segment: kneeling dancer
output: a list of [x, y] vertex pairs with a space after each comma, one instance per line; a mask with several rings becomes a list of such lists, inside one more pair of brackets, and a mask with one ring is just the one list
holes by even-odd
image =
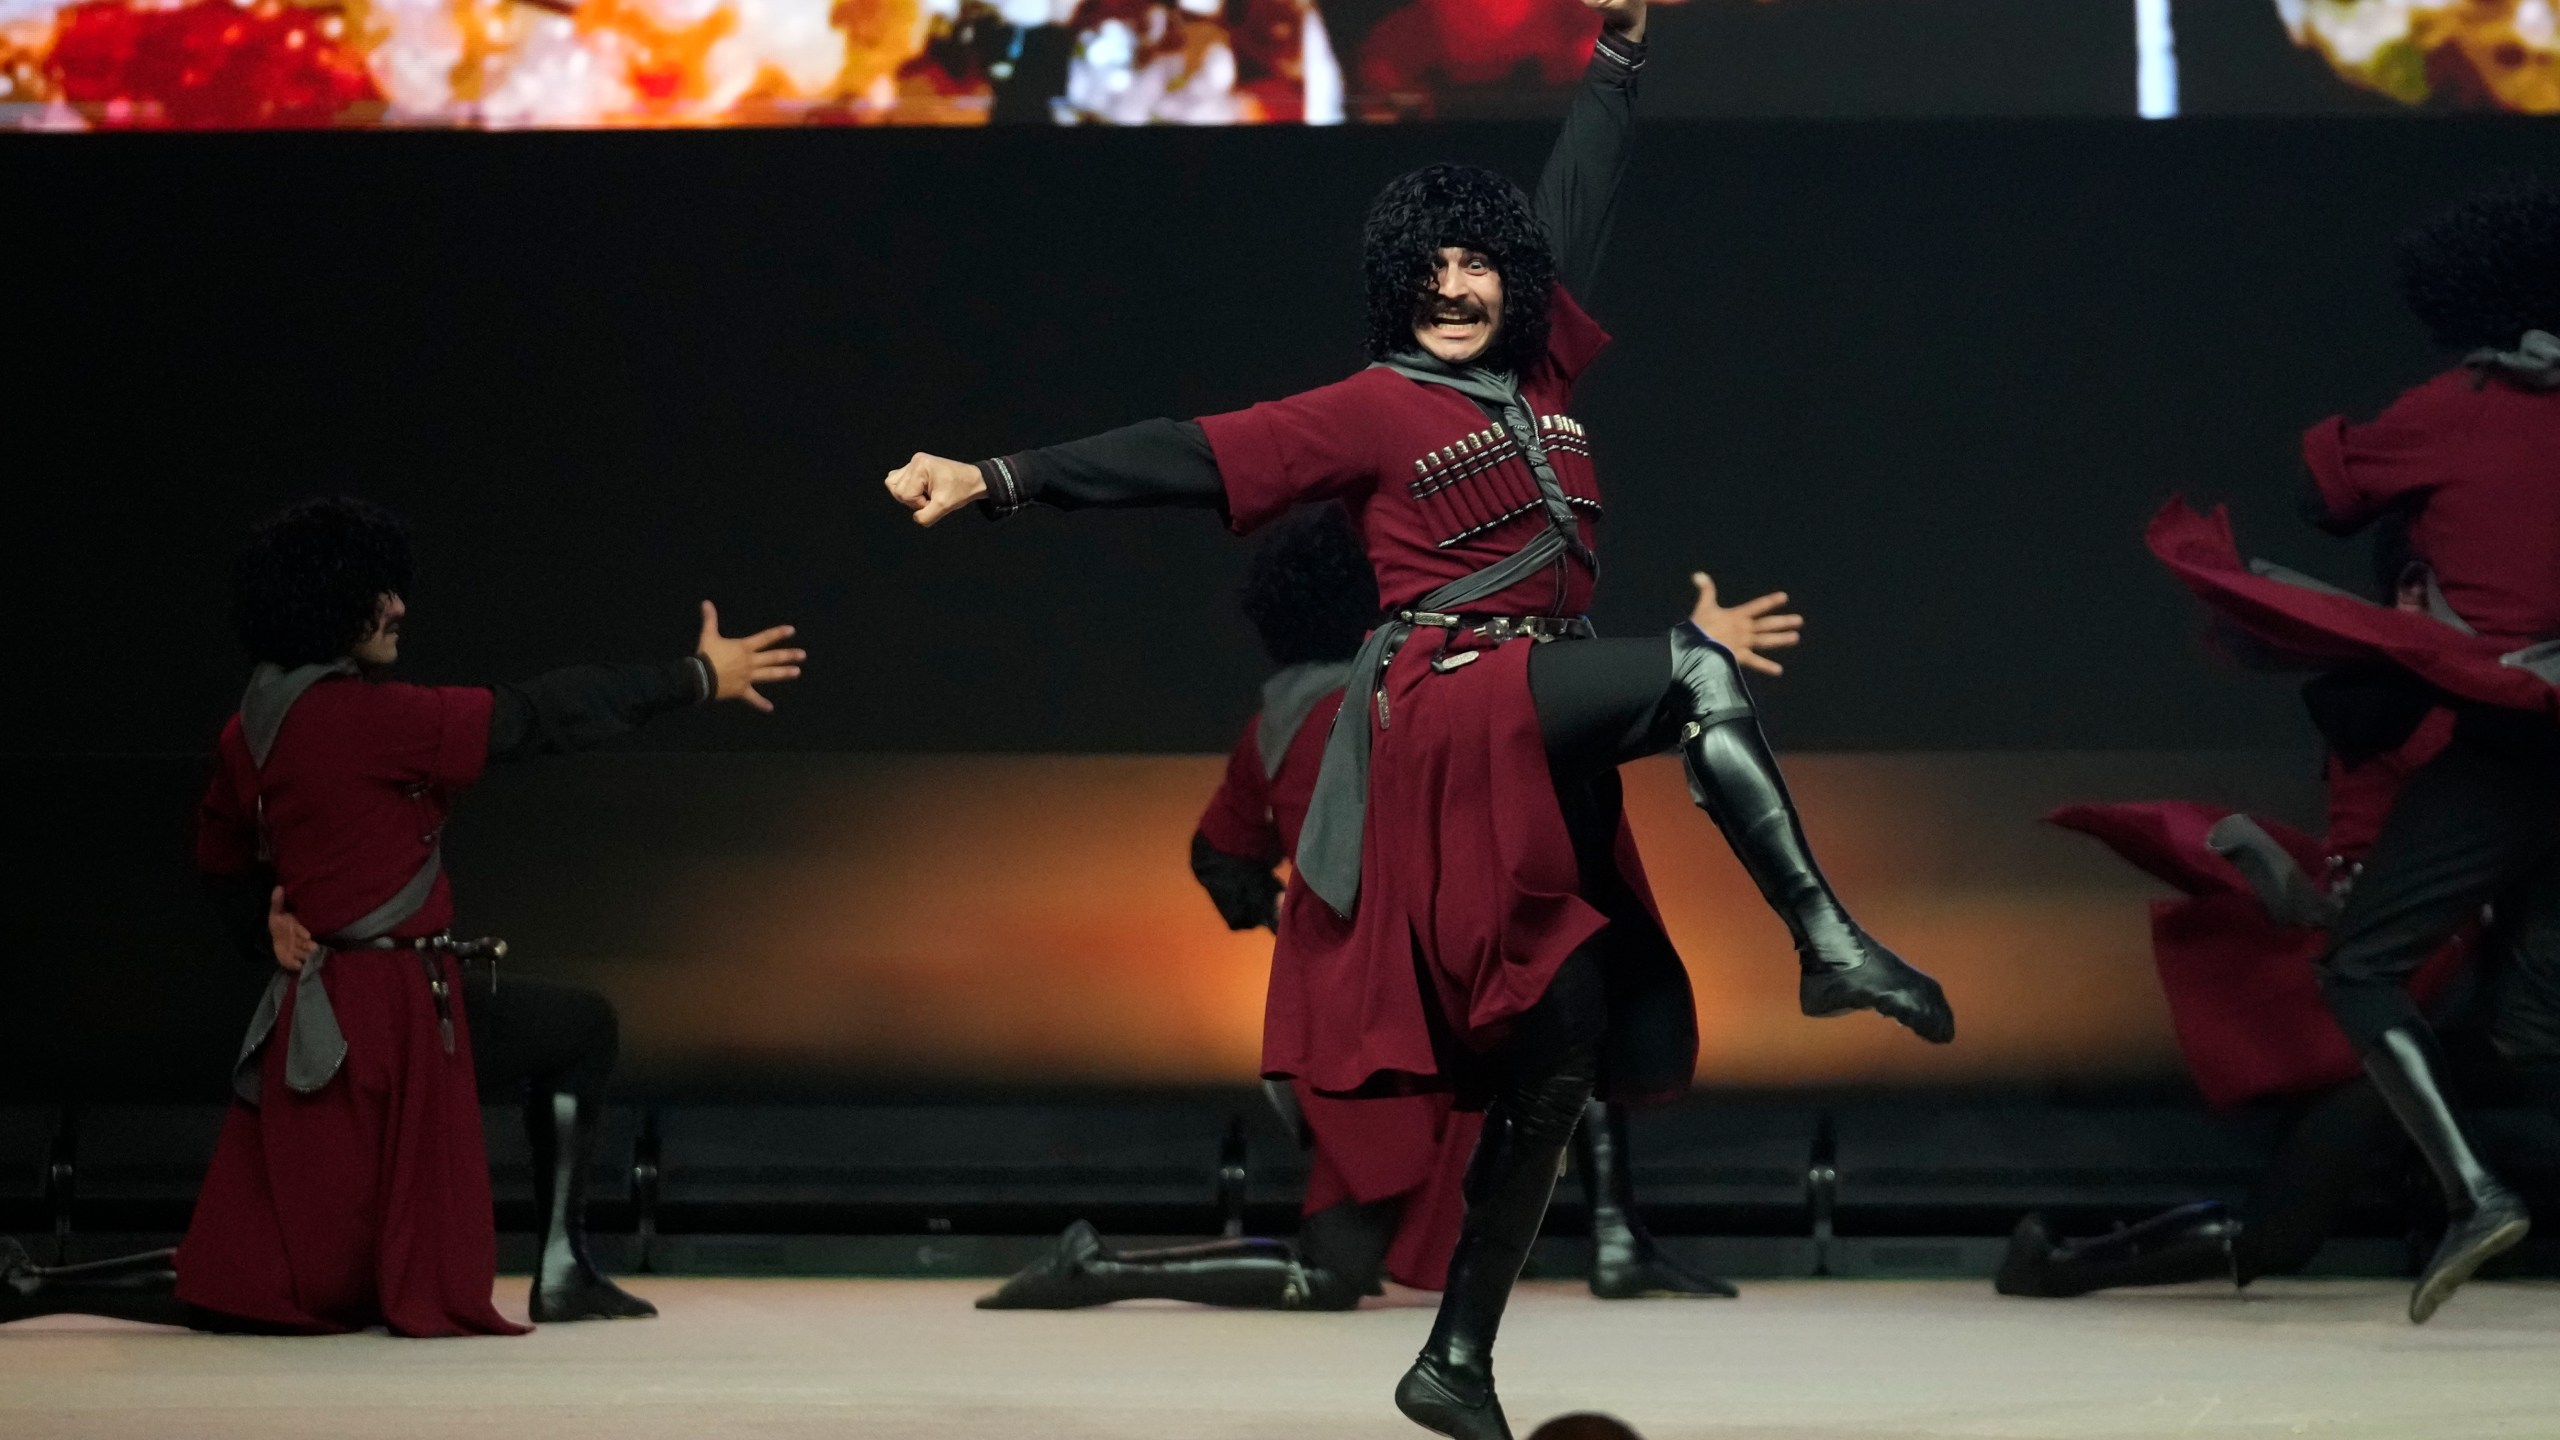
[[[232, 1076], [235, 1098], [183, 1244], [175, 1250], [49, 1271], [0, 1253], [0, 1321], [70, 1311], [222, 1330], [325, 1334], [380, 1324], [403, 1336], [522, 1333], [491, 1305], [495, 1247], [472, 1033], [486, 985], [464, 980], [463, 960], [494, 946], [452, 939], [453, 899], [439, 840], [453, 801], [490, 763], [587, 749], [671, 711], [722, 698], [770, 709], [756, 686], [796, 678], [804, 652], [779, 648], [790, 627], [725, 639], [707, 601], [696, 652], [664, 663], [576, 666], [500, 687], [422, 687], [389, 681], [413, 585], [409, 534], [399, 518], [359, 500], [305, 501], [259, 527], [237, 570], [238, 623], [255, 668], [240, 710], [225, 727], [199, 818], [198, 865], [246, 894], [246, 925], [258, 925], [273, 879], [279, 962]], [[536, 1320], [655, 1313], [593, 1272], [571, 1215], [584, 1189], [569, 1167], [592, 1152], [592, 1107], [612, 1055], [595, 1013], [563, 991], [495, 977], [504, 1054], [491, 1073], [513, 1087], [543, 1076], [556, 1174], [546, 1188], [551, 1231], [532, 1295]], [[283, 922], [289, 913], [321, 937], [307, 954]]]
[[1488, 1113], [1465, 1183], [1466, 1214], [1432, 1336], [1395, 1394], [1400, 1410], [1426, 1428], [1468, 1440], [1508, 1439], [1490, 1363], [1496, 1328], [1551, 1196], [1562, 1154], [1590, 1097], [1664, 1100], [1687, 1089], [1696, 1057], [1695, 1011], [1684, 970], [1663, 933], [1621, 814], [1618, 764], [1678, 747], [1694, 793], [1795, 937], [1808, 1016], [1874, 1008], [1941, 1042], [1954, 1025], [1940, 988], [1859, 930], [1813, 863], [1733, 656], [1685, 623], [1664, 639], [1594, 640], [1588, 620], [1601, 499], [1584, 429], [1567, 411], [1574, 383], [1608, 338], [1568, 293], [1588, 285], [1609, 221], [1643, 50], [1643, 0], [1584, 0], [1607, 24], [1534, 204], [1511, 183], [1480, 169], [1438, 164], [1393, 181], [1372, 206], [1364, 233], [1371, 367], [1334, 385], [1192, 423], [1159, 420], [975, 465], [920, 453], [885, 483], [925, 526], [973, 502], [1000, 516], [1038, 500], [1066, 506], [1186, 504], [1221, 510], [1236, 530], [1255, 530], [1298, 504], [1335, 498], [1350, 507], [1368, 548], [1388, 614], [1353, 660], [1346, 702], [1330, 732], [1282, 914], [1276, 963], [1306, 982], [1267, 1006], [1263, 1071], [1333, 1096], [1451, 1088]]

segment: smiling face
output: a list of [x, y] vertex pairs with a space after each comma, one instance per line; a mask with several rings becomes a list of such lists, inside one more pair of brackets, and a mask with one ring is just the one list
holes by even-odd
[[1504, 293], [1502, 276], [1483, 252], [1462, 246], [1443, 246], [1435, 253], [1432, 279], [1417, 302], [1413, 327], [1415, 338], [1424, 350], [1446, 363], [1461, 365], [1476, 362], [1490, 351], [1500, 331]]
[[406, 612], [405, 603], [398, 594], [388, 593], [380, 595], [373, 628], [353, 646], [349, 653], [358, 664], [368, 669], [387, 668], [397, 661], [400, 635]]

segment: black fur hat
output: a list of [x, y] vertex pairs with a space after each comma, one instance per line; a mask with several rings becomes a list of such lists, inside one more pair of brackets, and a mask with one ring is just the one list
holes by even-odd
[[2560, 186], [2529, 179], [2477, 195], [2413, 228], [2398, 242], [2400, 289], [2407, 304], [2441, 346], [2466, 351], [2481, 348], [2512, 349], [2526, 331], [2538, 329], [2560, 335]]
[[1438, 251], [1447, 246], [1467, 246], [1486, 254], [1503, 280], [1503, 315], [1487, 365], [1522, 372], [1546, 351], [1550, 296], [1556, 277], [1551, 242], [1519, 187], [1497, 173], [1471, 166], [1440, 164], [1413, 171], [1389, 183], [1373, 202], [1364, 225], [1363, 249], [1368, 315], [1368, 352], [1373, 360], [1415, 348], [1415, 319], [1433, 285]]
[[334, 661], [372, 631], [382, 594], [407, 594], [413, 579], [412, 551], [406, 523], [392, 512], [353, 497], [335, 496], [299, 502], [257, 525], [234, 570], [235, 623], [240, 640], [253, 659], [288, 667]]
[[1327, 504], [1287, 519], [1274, 529], [1249, 562], [1240, 596], [1241, 608], [1256, 629], [1270, 660], [1279, 665], [1345, 660], [1353, 656], [1379, 615], [1380, 599], [1374, 573], [1346, 511], [1338, 504]]

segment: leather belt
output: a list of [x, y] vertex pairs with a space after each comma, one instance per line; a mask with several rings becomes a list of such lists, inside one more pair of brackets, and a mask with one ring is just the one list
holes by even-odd
[[438, 962], [438, 955], [451, 955], [459, 962], [488, 961], [491, 994], [497, 989], [497, 963], [505, 958], [508, 948], [505, 941], [491, 936], [459, 941], [446, 931], [431, 936], [400, 938], [386, 936], [357, 941], [331, 940], [320, 942], [334, 949], [409, 950], [417, 952], [437, 1014], [442, 1048], [447, 1055], [455, 1053], [456, 1042], [451, 989]]
[[1396, 618], [1410, 625], [1469, 632], [1497, 642], [1525, 637], [1544, 642], [1560, 639], [1592, 639], [1597, 632], [1587, 617], [1511, 616], [1480, 616], [1416, 610], [1398, 611]]
[[408, 949], [449, 953], [466, 962], [484, 960], [493, 962], [503, 960], [508, 952], [507, 942], [494, 937], [459, 940], [446, 931], [431, 936], [398, 938], [385, 936], [359, 940], [336, 937], [322, 938], [318, 943], [334, 950], [348, 951], [365, 949], [380, 950]]

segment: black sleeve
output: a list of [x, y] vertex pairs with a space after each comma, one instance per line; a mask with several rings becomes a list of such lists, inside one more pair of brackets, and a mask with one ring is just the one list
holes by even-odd
[[1197, 422], [1155, 418], [1093, 436], [977, 463], [988, 489], [979, 505], [990, 518], [1002, 518], [1035, 502], [1067, 509], [1149, 506], [1194, 506], [1225, 511], [1226, 493], [1206, 433]]
[[272, 969], [275, 963], [273, 945], [266, 923], [275, 878], [263, 866], [241, 875], [204, 875], [205, 891], [225, 939], [245, 958]]
[[1625, 167], [1638, 80], [1648, 47], [1604, 30], [1542, 175], [1535, 195], [1535, 211], [1551, 240], [1559, 281], [1580, 300], [1588, 298], [1611, 227], [1619, 184]]
[[1259, 927], [1277, 930], [1278, 906], [1284, 887], [1269, 864], [1225, 853], [1210, 844], [1205, 835], [1194, 833], [1190, 855], [1193, 872], [1232, 932]]
[[712, 687], [710, 666], [697, 655], [656, 664], [590, 664], [562, 668], [520, 683], [495, 685], [488, 757], [493, 763], [583, 751], [629, 732], [657, 716], [710, 699]]

